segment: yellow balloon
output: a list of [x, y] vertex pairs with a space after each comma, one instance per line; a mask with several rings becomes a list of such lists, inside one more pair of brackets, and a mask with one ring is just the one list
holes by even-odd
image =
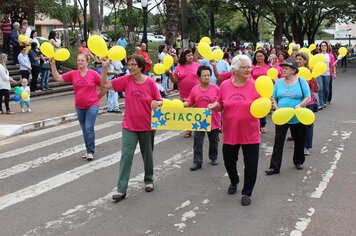
[[312, 79], [312, 75], [309, 69], [305, 67], [299, 67], [298, 70], [299, 70], [297, 74], [298, 76], [302, 77], [306, 80], [308, 81]]
[[270, 68], [267, 72], [267, 76], [271, 78], [271, 79], [275, 79], [278, 78], [278, 70], [275, 68]]
[[325, 62], [325, 57], [321, 54], [317, 54], [313, 56], [311, 56], [311, 58], [309, 60], [309, 66], [310, 68], [314, 68], [315, 64], [318, 62]]
[[70, 54], [69, 50], [65, 48], [60, 48], [62, 49], [57, 50], [54, 55], [54, 59], [57, 61], [65, 61], [69, 59], [70, 55]]
[[301, 48], [299, 51], [299, 53], [304, 53], [308, 55], [308, 58], [310, 54], [311, 56], [311, 53], [309, 49], [307, 48]]
[[347, 49], [345, 47], [341, 47], [338, 49], [339, 55], [341, 55], [343, 58], [347, 53]]
[[315, 78], [316, 78], [324, 73], [327, 69], [326, 63], [320, 61], [316, 63], [312, 71], [312, 77]]
[[200, 44], [199, 42], [198, 48], [198, 52], [205, 58], [209, 60], [212, 60], [213, 58], [213, 54], [211, 49], [209, 45], [205, 42], [201, 42]]
[[310, 109], [304, 108], [298, 108], [294, 110], [296, 111], [295, 112], [296, 116], [301, 123], [305, 125], [311, 125], [315, 120], [315, 115]]
[[24, 100], [28, 99], [28, 93], [26, 92], [22, 92], [21, 94], [21, 98]]
[[290, 42], [292, 43], [289, 43], [288, 49], [291, 49], [292, 51], [292, 49], [295, 44], [296, 43]]
[[292, 48], [290, 48], [288, 49], [288, 53], [290, 56], [294, 53], [293, 52]]
[[206, 43], [209, 45], [211, 44], [211, 42], [210, 38], [205, 36], [206, 37], [202, 37], [199, 43], [205, 42]]
[[224, 53], [221, 49], [216, 49], [212, 52], [213, 56], [213, 57], [215, 61], [219, 61], [219, 60], [223, 59]]
[[171, 102], [171, 107], [174, 108], [184, 108], [184, 105], [182, 101], [178, 99], [173, 99]]
[[158, 63], [154, 65], [153, 70], [155, 74], [160, 75], [164, 73], [165, 73], [165, 69], [163, 64], [159, 63]]
[[316, 49], [316, 45], [315, 44], [311, 44], [309, 47], [310, 52], [314, 51]]
[[171, 100], [167, 99], [163, 98], [165, 99], [162, 99], [162, 107], [164, 108], [171, 107]]
[[53, 44], [48, 43], [50, 42], [45, 42], [43, 43], [42, 43], [40, 47], [40, 51], [47, 57], [49, 58], [53, 58], [54, 56], [54, 49], [52, 45]]
[[271, 102], [269, 98], [258, 98], [252, 103], [250, 107], [250, 114], [256, 118], [262, 118], [268, 115], [269, 111], [270, 113], [272, 103]]
[[163, 60], [164, 69], [167, 70], [169, 70], [172, 66], [174, 62], [174, 60], [172, 56], [168, 55], [164, 57]]
[[115, 61], [119, 61], [123, 60], [126, 56], [126, 51], [124, 47], [117, 45], [113, 46], [108, 52], [108, 56], [110, 60]]
[[93, 53], [98, 56], [102, 57], [106, 57], [108, 55], [108, 51], [107, 46], [103, 38], [98, 35], [93, 35], [88, 38], [88, 47], [92, 53]]
[[255, 87], [260, 96], [266, 98], [270, 98], [272, 95], [274, 86], [271, 78], [267, 76], [259, 76], [255, 82]]
[[281, 109], [277, 109], [272, 115], [272, 121], [277, 125], [281, 125], [286, 124], [289, 120], [293, 119], [292, 118], [295, 114], [295, 109], [291, 108], [279, 108]]

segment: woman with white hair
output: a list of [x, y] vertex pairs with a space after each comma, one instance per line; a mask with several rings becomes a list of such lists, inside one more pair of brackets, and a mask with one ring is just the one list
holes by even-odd
[[228, 194], [232, 194], [236, 193], [237, 185], [239, 182], [239, 178], [237, 170], [237, 164], [239, 149], [242, 148], [244, 159], [244, 185], [242, 191], [241, 205], [246, 206], [252, 202], [250, 198], [256, 181], [259, 154], [260, 132], [260, 127], [259, 120], [251, 115], [250, 111], [250, 107], [253, 101], [260, 98], [255, 88], [255, 83], [251, 76], [251, 61], [247, 55], [239, 55], [233, 58], [231, 66], [231, 78], [221, 83], [219, 95], [217, 100], [214, 104], [209, 104], [209, 108], [217, 111], [221, 111], [224, 118], [222, 127], [223, 131], [223, 156], [225, 167], [229, 176], [231, 183], [228, 189]]

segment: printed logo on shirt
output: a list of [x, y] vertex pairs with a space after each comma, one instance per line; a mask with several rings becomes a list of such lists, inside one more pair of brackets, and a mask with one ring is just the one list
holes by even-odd
[[201, 103], [199, 104], [203, 103], [210, 104], [208, 103], [212, 103], [215, 101], [209, 100], [211, 99], [207, 96], [200, 96], [197, 101], [197, 103]]
[[137, 90], [133, 90], [131, 93], [131, 96], [139, 98], [143, 98], [147, 96], [146, 95], [145, 91], [140, 90], [136, 89]]
[[243, 94], [239, 93], [234, 93], [234, 94], [230, 96], [229, 100], [234, 100], [236, 101], [241, 100], [246, 100], [246, 98]]
[[77, 81], [76, 84], [78, 86], [87, 86], [88, 84], [88, 83], [85, 79], [81, 79]]
[[282, 95], [282, 97], [295, 98], [299, 98], [301, 95], [292, 90], [288, 90], [288, 88]]

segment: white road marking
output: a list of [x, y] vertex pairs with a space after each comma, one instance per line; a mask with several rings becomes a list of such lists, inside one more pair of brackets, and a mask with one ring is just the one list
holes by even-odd
[[[82, 135], [82, 130], [78, 131], [67, 134], [57, 137], [44, 141], [37, 143], [36, 143], [23, 147], [13, 150], [6, 152], [0, 154], [0, 160], [14, 156], [32, 151], [41, 148], [58, 143], [64, 141], [68, 139], [74, 138]], [[112, 121], [106, 123], [95, 126], [95, 130], [99, 130], [107, 128], [121, 123], [121, 120], [120, 122], [116, 121]]]
[[[33, 160], [22, 163], [11, 167], [0, 171], [0, 179], [4, 179], [17, 174], [27, 171], [27, 170], [39, 167], [44, 164], [52, 161], [61, 159], [72, 155], [82, 151], [86, 149], [84, 144], [81, 144], [67, 149], [59, 153], [53, 153], [49, 155], [44, 157], [40, 157]], [[120, 131], [119, 133], [106, 136], [95, 141], [96, 145], [97, 146], [110, 141], [121, 138], [122, 134]]]
[[[322, 179], [319, 184], [319, 185], [311, 195], [311, 198], [320, 198], [322, 195], [324, 190], [327, 188], [328, 184], [333, 176], [334, 175], [334, 171], [336, 170], [338, 162], [340, 159], [342, 155], [342, 153], [344, 149], [344, 145], [342, 144], [340, 144], [338, 148], [335, 151], [335, 155], [332, 162], [329, 164], [331, 164], [329, 169], [322, 175]], [[349, 138], [352, 132], [348, 131], [349, 132], [343, 131], [341, 133], [342, 139]]]
[[[39, 183], [6, 195], [1, 197], [0, 198], [0, 210], [1, 210], [30, 198], [32, 198], [68, 183], [80, 178], [85, 175], [93, 172], [102, 168], [108, 167], [119, 162], [121, 157], [121, 151], [109, 155], [94, 161], [90, 162], [89, 163], [65, 172], [40, 182]], [[171, 138], [180, 134], [179, 132], [167, 132], [160, 135], [155, 139], [157, 143], [163, 142]], [[136, 147], [135, 154], [139, 153], [139, 147]]]
[[[58, 232], [71, 231], [75, 227], [85, 226], [89, 221], [99, 215], [100, 208], [107, 210], [117, 206], [111, 202], [112, 195], [116, 193], [116, 186], [113, 190], [104, 196], [93, 201], [85, 205], [79, 205], [62, 213], [62, 216], [55, 220], [47, 222], [43, 226], [39, 226], [26, 232], [23, 236], [32, 236], [45, 234], [46, 235], [58, 235]], [[176, 170], [181, 168], [182, 163], [190, 159], [193, 152], [191, 147], [189, 148], [158, 165], [154, 169], [154, 176], [156, 182], [163, 178], [172, 174]], [[135, 177], [130, 179], [127, 194], [128, 197], [134, 196], [141, 192], [143, 187], [144, 187], [143, 180], [144, 173], [141, 173]], [[157, 136], [155, 143], [157, 144], [168, 139], [170, 137], [166, 137]], [[168, 132], [171, 137], [179, 135], [182, 133]], [[157, 140], [159, 137], [163, 140]]]
[[295, 230], [293, 230], [290, 234], [290, 236], [301, 236], [303, 231], [307, 228], [308, 224], [311, 222], [311, 218], [314, 213], [315, 213], [315, 209], [311, 207], [311, 208], [307, 209], [310, 211], [306, 215], [310, 217], [304, 218], [299, 218], [299, 220], [296, 224], [295, 226]]
[[187, 206], [190, 205], [191, 202], [188, 200], [184, 202], [180, 205], [180, 206], [175, 209], [176, 211], [180, 209], [182, 209]]

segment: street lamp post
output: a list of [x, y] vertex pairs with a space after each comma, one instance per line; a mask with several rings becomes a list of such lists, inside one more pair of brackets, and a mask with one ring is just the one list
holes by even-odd
[[351, 46], [351, 31], [348, 35], [349, 39], [349, 43], [348, 44], [350, 48]]
[[144, 19], [143, 25], [144, 23], [143, 28], [143, 33], [142, 42], [146, 44], [146, 51], [148, 51], [148, 47], [147, 30], [147, 8], [148, 0], [141, 0], [141, 4], [143, 11], [143, 21]]

